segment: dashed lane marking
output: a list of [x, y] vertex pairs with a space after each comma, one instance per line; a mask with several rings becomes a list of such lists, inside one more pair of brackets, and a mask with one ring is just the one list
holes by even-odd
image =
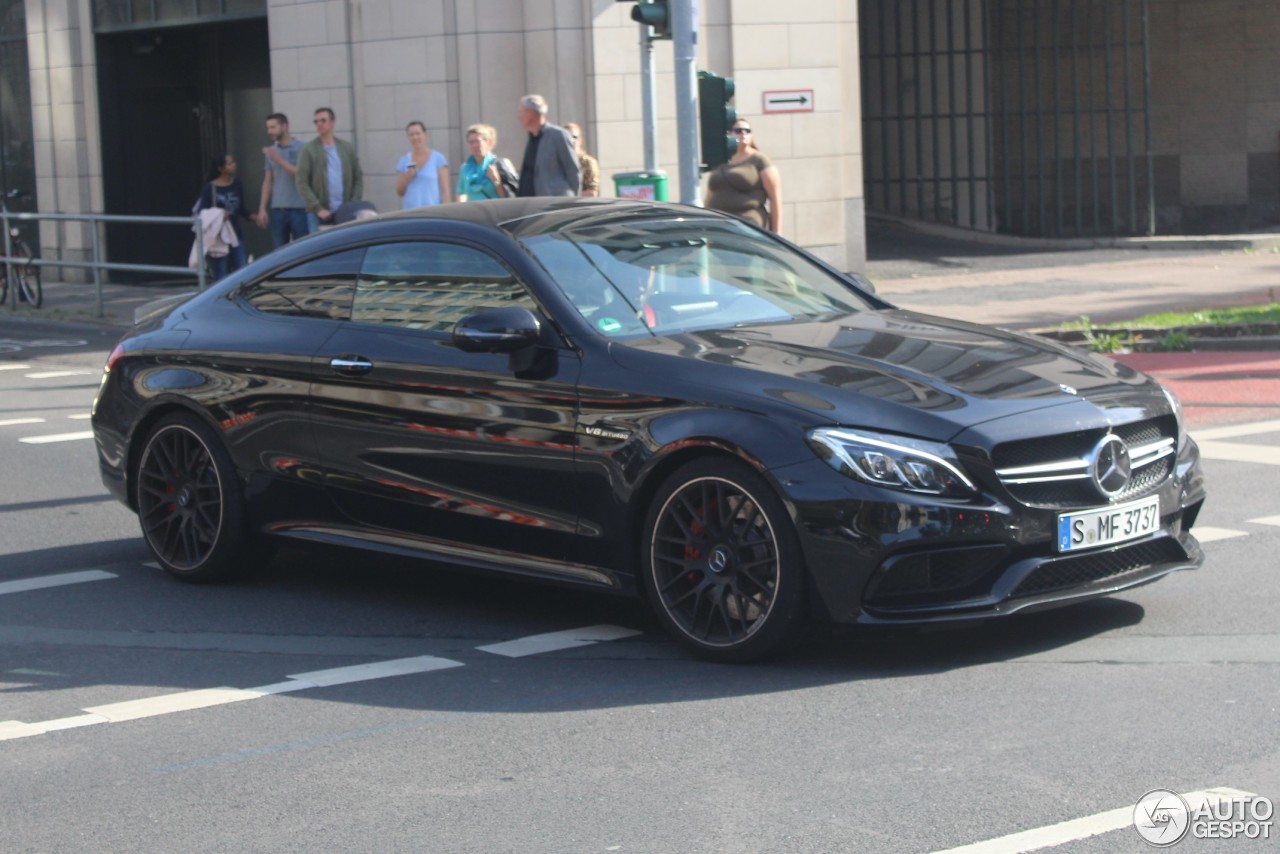
[[17, 418], [0, 420], [0, 427], [42, 423], [45, 423], [45, 419], [40, 417], [26, 417], [22, 418]]
[[1263, 517], [1247, 520], [1251, 523], [1272, 526], [1280, 526], [1280, 515], [1272, 516]]
[[[246, 689], [223, 687], [193, 690], [84, 708], [81, 715], [34, 723], [18, 721], [0, 721], [0, 741], [40, 735], [50, 732], [101, 724], [123, 722], [212, 707], [286, 693], [398, 676], [463, 667], [463, 662], [432, 656], [417, 656], [289, 675], [283, 682]], [[641, 632], [616, 626], [598, 625], [583, 628], [538, 635], [492, 646], [523, 650], [517, 655], [530, 655], [537, 651], [550, 651], [637, 635]], [[519, 657], [509, 652], [498, 652], [509, 657]]]
[[70, 370], [58, 370], [40, 371], [29, 373], [23, 376], [27, 379], [48, 379], [90, 375], [94, 373], [93, 371], [72, 369]]
[[590, 645], [602, 641], [609, 641], [639, 635], [639, 631], [611, 625], [597, 625], [582, 628], [536, 635], [496, 644], [477, 647], [478, 650], [506, 657], [515, 658]]
[[0, 371], [21, 370], [29, 370], [32, 366], [28, 364], [0, 364]]
[[66, 416], [68, 419], [75, 420], [87, 420], [91, 418], [91, 413], [79, 413], [75, 414], [70, 414]]
[[1222, 528], [1197, 526], [1192, 529], [1192, 533], [1201, 544], [1243, 536], [1247, 536], [1248, 532]]
[[45, 435], [19, 438], [18, 442], [29, 444], [45, 444], [92, 439], [94, 435], [93, 431], [82, 431], [77, 432]]
[[1214, 440], [1199, 442], [1201, 457], [1208, 459], [1257, 463], [1280, 466], [1280, 447], [1275, 447], [1225, 442]]
[[1197, 429], [1192, 431], [1192, 436], [1197, 442], [1204, 441], [1209, 441], [1274, 432], [1280, 432], [1280, 419], [1263, 421], [1219, 427], [1201, 430]]
[[[934, 854], [1014, 854], [1049, 848], [1133, 826], [1134, 806], [1126, 806], [1089, 816], [943, 851]], [[1234, 799], [1246, 799], [1256, 797], [1254, 793], [1223, 787], [1186, 793], [1182, 796], [1192, 811]]]
[[88, 570], [84, 571], [36, 577], [4, 582], [0, 582], [0, 595], [24, 592], [93, 581], [117, 578], [115, 574], [99, 570]]

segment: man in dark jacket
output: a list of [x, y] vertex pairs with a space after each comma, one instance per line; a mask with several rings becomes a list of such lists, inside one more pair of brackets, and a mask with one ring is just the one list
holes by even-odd
[[562, 128], [549, 123], [547, 119], [548, 105], [543, 96], [533, 94], [522, 97], [518, 109], [518, 121], [529, 134], [521, 169], [518, 196], [578, 196], [581, 186], [580, 166], [571, 135]]

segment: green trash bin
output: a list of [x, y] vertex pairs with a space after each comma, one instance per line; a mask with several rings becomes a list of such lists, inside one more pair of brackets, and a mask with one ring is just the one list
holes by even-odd
[[653, 172], [639, 171], [618, 173], [614, 174], [616, 197], [621, 198], [637, 199], [655, 201], [667, 201], [667, 174], [663, 171], [659, 170]]

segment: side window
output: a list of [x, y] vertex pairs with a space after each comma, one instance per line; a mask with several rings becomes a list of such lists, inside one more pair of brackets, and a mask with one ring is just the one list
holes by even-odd
[[368, 248], [357, 284], [352, 314], [352, 321], [424, 330], [448, 332], [462, 317], [491, 308], [520, 307], [537, 310], [536, 303], [523, 286], [507, 268], [493, 257], [476, 249], [446, 243], [414, 242], [377, 245]]
[[363, 248], [347, 250], [307, 261], [257, 282], [246, 285], [239, 295], [258, 311], [271, 314], [344, 320], [350, 317], [356, 282], [365, 252]]

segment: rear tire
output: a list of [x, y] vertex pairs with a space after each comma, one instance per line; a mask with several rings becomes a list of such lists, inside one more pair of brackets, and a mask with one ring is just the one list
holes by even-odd
[[661, 485], [648, 512], [642, 535], [642, 581], [658, 618], [677, 641], [701, 657], [724, 662], [748, 662], [777, 652], [800, 637], [806, 599], [807, 575], [796, 531], [783, 503], [765, 479], [741, 463], [719, 458], [694, 461], [677, 469]]
[[162, 567], [176, 578], [197, 583], [221, 581], [244, 575], [256, 567], [261, 557], [247, 524], [247, 514], [235, 467], [217, 435], [195, 417], [185, 413], [167, 416], [152, 429], [144, 443], [135, 474], [135, 486], [139, 518], [145, 540]]

